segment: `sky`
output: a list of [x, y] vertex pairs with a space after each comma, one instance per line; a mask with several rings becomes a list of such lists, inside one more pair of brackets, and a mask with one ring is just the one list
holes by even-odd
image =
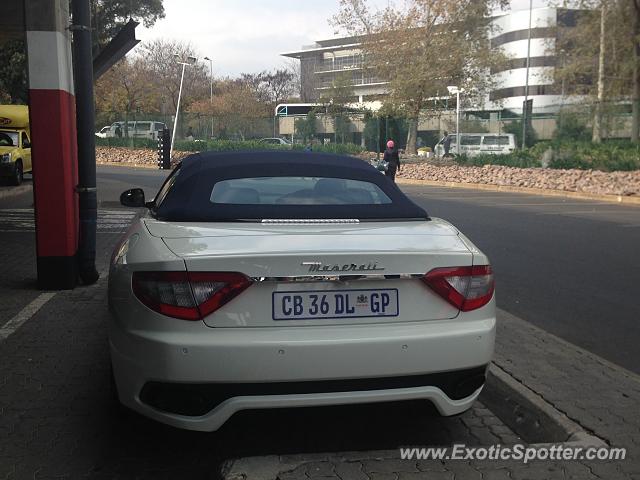
[[272, 69], [285, 65], [286, 59], [280, 53], [294, 51], [319, 40], [333, 37], [335, 29], [329, 25], [328, 19], [339, 10], [339, 0], [164, 0], [166, 18], [159, 21], [149, 30], [138, 26], [137, 35], [141, 41], [165, 37], [190, 42], [202, 58], [207, 56], [213, 59], [214, 76], [233, 76], [243, 72], [249, 73]]
[[[265, 70], [272, 70], [285, 65], [287, 59], [279, 54], [297, 50], [316, 41], [334, 37], [336, 32], [328, 21], [339, 9], [339, 0], [164, 0], [166, 18], [159, 21], [151, 28], [138, 27], [137, 36], [142, 41], [160, 38], [174, 39], [191, 43], [201, 58], [208, 57], [212, 59], [214, 76], [236, 76], [241, 73], [253, 73]], [[394, 1], [390, 0], [368, 0], [373, 8], [383, 8]], [[512, 0], [514, 10], [528, 8], [529, 0]], [[534, 0], [534, 7], [544, 6], [549, 0]]]

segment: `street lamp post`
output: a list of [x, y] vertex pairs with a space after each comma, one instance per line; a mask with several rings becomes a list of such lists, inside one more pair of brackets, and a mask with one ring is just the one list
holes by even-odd
[[447, 88], [450, 94], [456, 94], [456, 154], [460, 156], [460, 140], [459, 136], [460, 116], [460, 95], [464, 90], [456, 86], [448, 86]]
[[[212, 59], [208, 57], [204, 57], [204, 60], [208, 60], [210, 64], [210, 103], [212, 106], [213, 100], [213, 72]], [[213, 140], [214, 132], [214, 122], [213, 113], [211, 116], [211, 137]]]
[[[170, 160], [172, 157], [176, 132], [182, 93], [185, 72], [185, 68], [194, 64], [197, 59], [191, 56], [186, 59], [190, 62], [182, 62], [178, 61], [177, 64], [182, 65], [181, 82], [180, 80], [179, 94], [176, 109], [176, 114], [174, 120], [170, 152]], [[173, 55], [177, 58], [178, 54]]]

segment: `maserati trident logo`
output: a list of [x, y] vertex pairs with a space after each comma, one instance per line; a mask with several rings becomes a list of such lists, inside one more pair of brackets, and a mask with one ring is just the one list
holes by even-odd
[[372, 262], [361, 264], [349, 263], [351, 264], [324, 264], [321, 262], [302, 262], [301, 265], [310, 267], [309, 268], [308, 272], [313, 273], [338, 272], [359, 272], [380, 271], [384, 271], [385, 267], [379, 267], [377, 262]]

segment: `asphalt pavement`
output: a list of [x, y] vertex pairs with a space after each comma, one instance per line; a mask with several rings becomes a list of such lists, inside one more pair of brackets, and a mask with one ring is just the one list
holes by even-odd
[[585, 349], [635, 372], [640, 372], [640, 350], [636, 347], [640, 336], [640, 305], [637, 301], [640, 282], [640, 251], [640, 207], [624, 206], [601, 202], [508, 193], [445, 188], [408, 186], [403, 189], [431, 214], [451, 221], [488, 255], [494, 268], [497, 281], [497, 303], [499, 307]]
[[[610, 445], [628, 447], [630, 462], [566, 462], [400, 461], [397, 447], [463, 444], [472, 446], [513, 445], [526, 439], [483, 399], [462, 416], [442, 418], [421, 402], [323, 408], [244, 412], [234, 416], [218, 433], [200, 433], [175, 430], [118, 409], [109, 399], [109, 364], [106, 337], [106, 270], [111, 250], [136, 212], [119, 207], [118, 195], [129, 187], [141, 187], [152, 198], [168, 172], [120, 167], [99, 167], [98, 268], [103, 274], [97, 285], [63, 292], [39, 292], [35, 287], [35, 251], [31, 192], [0, 198], [0, 237], [2, 241], [0, 291], [0, 381], [0, 478], [218, 478], [227, 471], [229, 479], [245, 478], [247, 465], [260, 472], [259, 478], [323, 478], [377, 480], [388, 478], [631, 478], [640, 473], [637, 406], [640, 399], [640, 379], [541, 330], [550, 331], [637, 372], [638, 356], [631, 345], [639, 332], [633, 320], [639, 318], [633, 295], [638, 280], [636, 247], [640, 234], [640, 208], [559, 198], [430, 187], [402, 187], [417, 202], [425, 206], [431, 215], [450, 219], [490, 256], [498, 278], [498, 337], [494, 364], [543, 404], [551, 407]], [[289, 466], [269, 477], [263, 467], [273, 461]]]
[[[589, 200], [454, 188], [411, 186], [402, 186], [403, 190], [433, 216], [448, 219], [468, 236], [490, 257], [497, 279], [497, 303], [500, 308], [566, 340], [630, 370], [640, 373], [640, 350], [636, 347], [640, 333], [640, 305], [637, 301], [640, 282], [640, 207], [619, 205]], [[118, 208], [118, 195], [127, 188], [142, 187], [149, 198], [153, 196], [169, 172], [156, 170], [98, 166], [98, 190], [100, 209]], [[28, 192], [15, 197], [2, 199], [0, 209], [30, 208], [32, 200]]]

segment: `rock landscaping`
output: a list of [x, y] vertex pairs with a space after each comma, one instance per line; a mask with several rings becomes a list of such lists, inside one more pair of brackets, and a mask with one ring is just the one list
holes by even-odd
[[[398, 179], [423, 180], [532, 188], [605, 195], [640, 196], [640, 171], [618, 172], [605, 172], [594, 170], [568, 170], [533, 168], [519, 168], [493, 165], [477, 166], [461, 166], [432, 159], [415, 163], [416, 158], [412, 163], [405, 162], [401, 171], [398, 175]], [[135, 149], [119, 147], [96, 147], [97, 164], [120, 164], [130, 166], [156, 167], [157, 163], [157, 151], [150, 149]], [[174, 163], [194, 152], [174, 151]], [[363, 160], [371, 160], [375, 157], [363, 155]]]

